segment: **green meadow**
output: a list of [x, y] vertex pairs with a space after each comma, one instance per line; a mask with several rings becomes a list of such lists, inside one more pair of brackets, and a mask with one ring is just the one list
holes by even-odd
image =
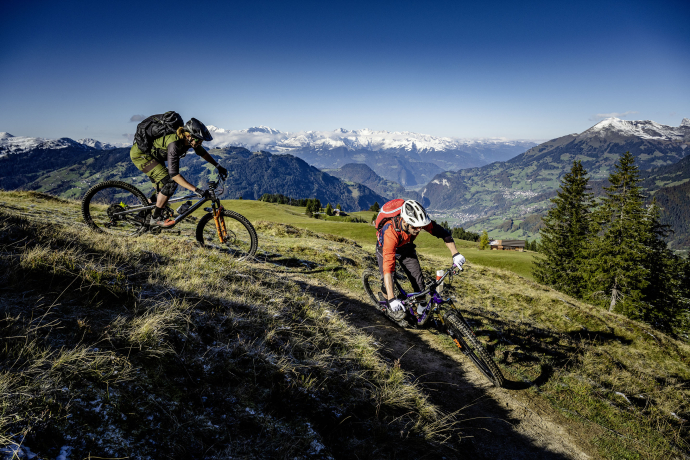
[[[375, 228], [366, 224], [340, 221], [336, 218], [318, 219], [310, 218], [305, 215], [305, 208], [258, 201], [242, 200], [223, 200], [224, 206], [229, 209], [234, 210], [245, 216], [252, 222], [265, 221], [287, 224], [321, 233], [327, 233], [339, 235], [356, 241], [365, 248], [370, 249], [373, 254], [375, 243]], [[523, 252], [479, 250], [476, 243], [462, 240], [456, 240], [456, 245], [461, 253], [465, 256], [470, 264], [474, 263], [484, 266], [498, 268], [511, 271], [532, 281], [532, 265], [537, 254], [530, 252]], [[450, 255], [443, 242], [424, 232], [415, 241], [420, 254], [444, 257]], [[368, 223], [372, 220], [375, 213], [368, 211], [349, 213], [350, 216], [364, 218]]]

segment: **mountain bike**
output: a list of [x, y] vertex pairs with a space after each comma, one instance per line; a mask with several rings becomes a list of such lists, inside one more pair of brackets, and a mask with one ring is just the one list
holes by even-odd
[[[382, 278], [378, 270], [365, 270], [362, 276], [362, 280], [365, 290], [379, 312], [383, 313], [400, 326], [407, 327], [410, 322], [418, 327], [424, 327], [431, 318], [439, 330], [448, 334], [456, 345], [495, 386], [502, 387], [504, 382], [504, 378], [500, 370], [459, 310], [451, 298], [442, 298], [439, 291], [447, 277], [449, 281], [458, 271], [453, 267], [438, 275], [436, 280], [428, 284], [425, 290], [418, 292], [407, 293], [403, 285], [407, 279], [405, 275], [399, 271], [399, 267], [393, 275], [393, 281], [396, 298], [400, 299], [405, 307], [403, 311], [393, 312], [388, 302], [381, 291], [385, 290]], [[374, 287], [378, 292], [378, 299], [374, 292]], [[425, 302], [428, 294], [430, 296], [429, 301]]]
[[[233, 211], [224, 208], [218, 197], [224, 190], [224, 182], [209, 181], [207, 195], [201, 198], [195, 193], [169, 200], [161, 215], [161, 219], [174, 219], [175, 224], [166, 228], [149, 225], [151, 212], [155, 206], [155, 195], [149, 200], [144, 193], [132, 185], [124, 182], [111, 180], [100, 183], [90, 188], [82, 199], [81, 208], [85, 223], [94, 230], [117, 237], [127, 237], [136, 236], [146, 233], [158, 234], [164, 231], [169, 231], [186, 219], [193, 220], [197, 218], [190, 216], [207, 202], [211, 201], [211, 206], [203, 209], [208, 212], [199, 219], [195, 233], [196, 240], [203, 246], [211, 248], [222, 249], [235, 257], [242, 258], [254, 256], [258, 245], [258, 237], [252, 224], [243, 216]], [[186, 202], [178, 208], [176, 218], [175, 211], [168, 205], [181, 201]], [[191, 200], [198, 200], [193, 205]]]

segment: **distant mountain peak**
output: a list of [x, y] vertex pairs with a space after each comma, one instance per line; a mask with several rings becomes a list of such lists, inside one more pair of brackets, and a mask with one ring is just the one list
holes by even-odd
[[690, 119], [688, 118], [683, 118], [682, 123], [681, 121], [680, 127], [690, 127]]
[[122, 143], [118, 144], [114, 145], [115, 144], [104, 143], [94, 139], [90, 138], [83, 138], [85, 139], [80, 139], [75, 142], [100, 150], [111, 150], [120, 147], [128, 147], [130, 144]]
[[269, 127], [261, 125], [262, 126], [249, 128], [245, 131], [248, 133], [257, 133], [276, 134], [281, 134], [282, 132], [278, 130], [273, 129]]
[[[665, 125], [649, 120], [622, 120], [618, 118], [612, 117], [603, 120], [579, 135], [580, 138], [605, 137], [613, 134], [617, 134], [628, 137], [635, 137], [643, 139], [668, 140], [673, 140], [682, 139], [685, 134], [685, 126], [682, 122], [680, 127], [673, 127]], [[690, 126], [690, 122], [686, 125]]]
[[7, 132], [0, 132], [0, 139], [4, 139], [16, 137], [11, 134]]

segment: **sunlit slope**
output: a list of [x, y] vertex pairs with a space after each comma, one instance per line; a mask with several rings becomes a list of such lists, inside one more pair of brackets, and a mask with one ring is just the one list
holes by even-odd
[[[420, 387], [398, 366], [388, 365], [378, 351], [380, 347], [371, 336], [347, 323], [336, 305], [323, 300], [324, 281], [354, 288], [369, 256], [350, 240], [307, 232], [281, 238], [277, 223], [256, 224], [263, 254], [255, 260], [238, 261], [221, 252], [202, 248], [186, 233], [119, 239], [91, 231], [82, 222], [78, 203], [34, 192], [0, 192], [0, 450], [13, 440], [45, 458], [55, 458], [56, 449], [70, 440], [74, 458], [204, 459], [269, 457], [274, 458], [334, 458], [384, 458], [447, 457], [459, 438], [454, 417], [428, 401]], [[304, 265], [321, 267], [313, 276]], [[332, 252], [323, 251], [317, 242], [325, 242]]]
[[[0, 389], [0, 438], [31, 428], [27, 444], [47, 459], [56, 433], [85, 441], [76, 456], [194, 458], [194, 452], [209, 450], [217, 458], [260, 458], [260, 453], [282, 449], [293, 457], [316, 452], [340, 458], [576, 458], [575, 451], [558, 454], [544, 449], [529, 457], [524, 450], [501, 450], [532, 417], [552, 421], [554, 429], [531, 437], [529, 446], [567, 435], [592, 459], [683, 458], [690, 448], [690, 347], [643, 324], [584, 303], [507, 271], [472, 264], [446, 288], [507, 378], [506, 389], [489, 388], [469, 362], [446, 336], [433, 329], [400, 329], [372, 310], [361, 286], [360, 272], [375, 265], [370, 248], [331, 233], [317, 233], [300, 226], [254, 220], [260, 244], [256, 260], [238, 263], [213, 250], [199, 249], [190, 235], [165, 234], [114, 241], [84, 229], [77, 203], [35, 193], [0, 192]], [[428, 277], [449, 258], [422, 254], [422, 267]], [[458, 411], [457, 423], [447, 439], [439, 430], [454, 427], [443, 413]], [[246, 202], [246, 211], [260, 211], [259, 203]], [[452, 452], [437, 443], [445, 438]], [[424, 357], [411, 366], [414, 354]]]
[[[225, 206], [246, 216], [252, 221], [267, 221], [288, 224], [318, 232], [329, 233], [342, 236], [356, 241], [364, 247], [374, 251], [376, 231], [373, 226], [360, 223], [352, 223], [332, 221], [310, 218], [304, 214], [306, 208], [257, 201], [241, 200], [225, 200]], [[531, 268], [537, 254], [531, 252], [497, 251], [479, 250], [476, 243], [462, 240], [456, 240], [456, 245], [460, 251], [467, 259], [471, 263], [508, 270], [526, 278], [532, 279]], [[446, 258], [450, 265], [450, 255], [444, 243], [423, 231], [416, 241], [418, 251], [422, 254], [434, 255]], [[371, 212], [358, 212], [349, 215], [361, 217], [370, 222], [375, 213]]]

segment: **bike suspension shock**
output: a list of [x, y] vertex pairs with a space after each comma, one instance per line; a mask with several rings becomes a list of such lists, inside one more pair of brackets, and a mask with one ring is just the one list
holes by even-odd
[[227, 236], [227, 232], [224, 219], [222, 215], [223, 208], [224, 207], [220, 206], [214, 213], [214, 220], [219, 239], [221, 243], [225, 243]]

